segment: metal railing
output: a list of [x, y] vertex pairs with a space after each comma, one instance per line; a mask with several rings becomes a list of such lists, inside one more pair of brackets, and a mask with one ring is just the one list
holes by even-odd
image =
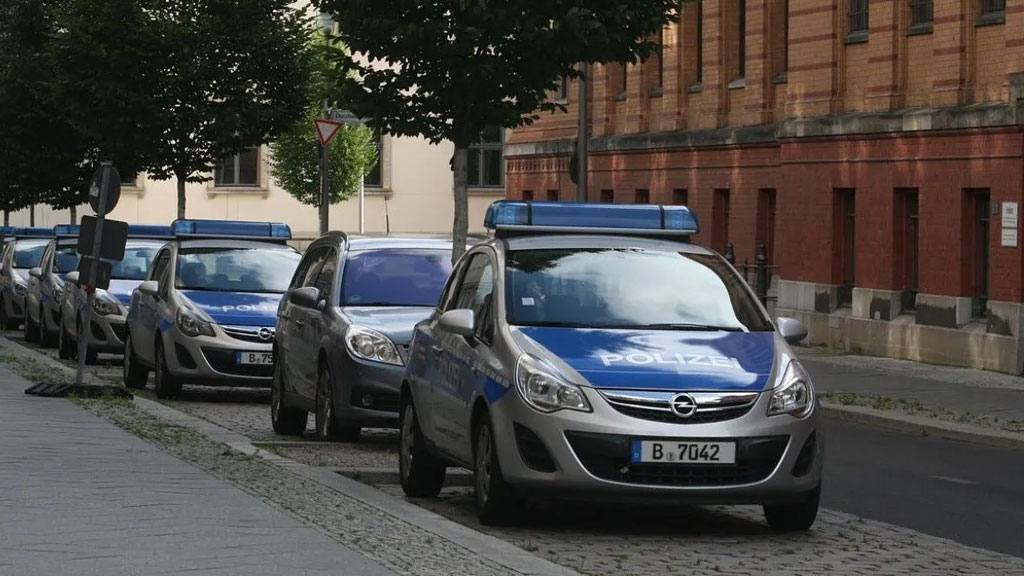
[[771, 311], [777, 301], [777, 293], [772, 290], [772, 282], [778, 271], [778, 266], [768, 264], [766, 244], [762, 243], [758, 246], [753, 265], [745, 258], [741, 264], [737, 264], [733, 243], [728, 243], [724, 258], [736, 269], [751, 288], [763, 305]]

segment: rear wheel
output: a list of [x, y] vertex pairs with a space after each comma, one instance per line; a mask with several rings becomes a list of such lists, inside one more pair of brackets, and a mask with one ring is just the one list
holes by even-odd
[[162, 343], [158, 341], [156, 348], [155, 388], [157, 396], [162, 399], [175, 398], [179, 396], [182, 388], [182, 382], [170, 373], [164, 348]]
[[282, 361], [275, 353], [275, 362], [272, 385], [271, 410], [272, 427], [278, 434], [300, 436], [304, 433], [307, 426], [308, 414], [305, 410], [287, 406], [284, 396], [284, 387]]
[[144, 366], [140, 364], [134, 350], [130, 333], [126, 336], [123, 366], [123, 379], [126, 387], [134, 389], [140, 389], [145, 388], [148, 378], [148, 371]]
[[329, 370], [325, 367], [320, 367], [317, 386], [315, 423], [317, 439], [324, 441], [333, 441], [354, 442], [358, 441], [361, 431], [361, 427], [345, 427], [338, 422], [334, 407], [334, 390]]
[[441, 491], [446, 475], [446, 464], [429, 451], [419, 425], [414, 405], [411, 398], [403, 404], [402, 413], [399, 468], [401, 485], [405, 494], [411, 497], [435, 497]]
[[767, 505], [763, 507], [766, 519], [770, 527], [775, 530], [791, 532], [796, 531], [806, 531], [814, 524], [819, 507], [820, 495], [820, 485], [804, 496], [802, 501], [793, 504], [777, 505]]
[[500, 525], [508, 523], [511, 519], [516, 506], [514, 491], [505, 481], [500, 469], [493, 430], [489, 417], [485, 415], [477, 428], [474, 456], [474, 478], [477, 515], [483, 525]]

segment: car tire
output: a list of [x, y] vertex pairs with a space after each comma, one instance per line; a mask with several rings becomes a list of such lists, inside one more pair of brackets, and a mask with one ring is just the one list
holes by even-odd
[[28, 312], [26, 306], [26, 311], [24, 325], [24, 338], [26, 342], [34, 343], [38, 341], [40, 337], [39, 330], [39, 326], [32, 321], [31, 316]]
[[17, 327], [16, 326], [12, 327], [10, 319], [7, 314], [6, 309], [6, 299], [0, 296], [0, 329], [5, 330], [11, 330]]
[[45, 348], [53, 348], [57, 346], [57, 338], [58, 334], [56, 332], [52, 332], [47, 329], [46, 310], [40, 305], [40, 343]]
[[411, 398], [403, 403], [400, 435], [399, 471], [401, 485], [405, 494], [411, 497], [431, 498], [437, 496], [443, 486], [446, 475], [446, 463], [428, 450]]
[[58, 343], [57, 345], [59, 358], [65, 360], [71, 359], [74, 355], [74, 346], [62, 325], [58, 330]]
[[318, 376], [316, 396], [316, 409], [315, 420], [316, 436], [318, 440], [325, 441], [358, 442], [361, 432], [361, 427], [343, 426], [338, 422], [334, 407], [334, 388], [329, 370], [325, 367], [321, 367]]
[[488, 416], [484, 415], [477, 427], [474, 446], [474, 479], [476, 508], [479, 521], [485, 525], [504, 525], [510, 522], [516, 507], [516, 499], [513, 490], [505, 481], [501, 472], [492, 425]]
[[155, 389], [157, 397], [163, 399], [177, 398], [180, 394], [182, 389], [182, 382], [178, 378], [171, 374], [168, 368], [166, 356], [162, 342], [158, 342], [156, 347], [155, 364]]
[[149, 370], [144, 367], [139, 361], [134, 351], [130, 333], [126, 336], [123, 366], [123, 379], [126, 387], [132, 389], [142, 389], [146, 387], [149, 374]]
[[280, 358], [275, 357], [275, 363], [272, 383], [271, 406], [271, 418], [274, 431], [279, 434], [291, 436], [301, 436], [306, 430], [309, 412], [287, 405], [284, 396], [284, 373]]
[[768, 524], [775, 531], [786, 532], [807, 531], [814, 523], [819, 509], [820, 493], [820, 485], [813, 490], [805, 494], [803, 500], [795, 504], [773, 505], [765, 505], [763, 509]]

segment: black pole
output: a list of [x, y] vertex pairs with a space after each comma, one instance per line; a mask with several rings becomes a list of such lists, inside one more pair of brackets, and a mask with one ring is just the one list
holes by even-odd
[[587, 118], [588, 91], [587, 68], [586, 63], [580, 63], [579, 85], [578, 144], [577, 148], [578, 158], [578, 173], [577, 177], [578, 187], [578, 201], [582, 203], [588, 202], [588, 144], [589, 132]]

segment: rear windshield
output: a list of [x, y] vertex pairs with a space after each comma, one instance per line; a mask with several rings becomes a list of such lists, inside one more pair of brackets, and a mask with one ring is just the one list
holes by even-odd
[[506, 286], [507, 294], [507, 317], [510, 324], [524, 325], [638, 329], [710, 329], [768, 331], [774, 329], [750, 294], [743, 281], [720, 257], [713, 255], [631, 249], [542, 249], [511, 252], [507, 262]]
[[48, 240], [18, 240], [14, 246], [13, 265], [14, 268], [24, 268], [26, 269], [40, 266], [42, 256], [48, 243]]
[[178, 253], [175, 288], [186, 290], [268, 293], [285, 293], [301, 257], [299, 253], [291, 249], [267, 248], [218, 248], [185, 248]]
[[446, 250], [412, 249], [381, 249], [350, 252], [343, 272], [341, 306], [436, 306], [451, 270], [451, 252]]

